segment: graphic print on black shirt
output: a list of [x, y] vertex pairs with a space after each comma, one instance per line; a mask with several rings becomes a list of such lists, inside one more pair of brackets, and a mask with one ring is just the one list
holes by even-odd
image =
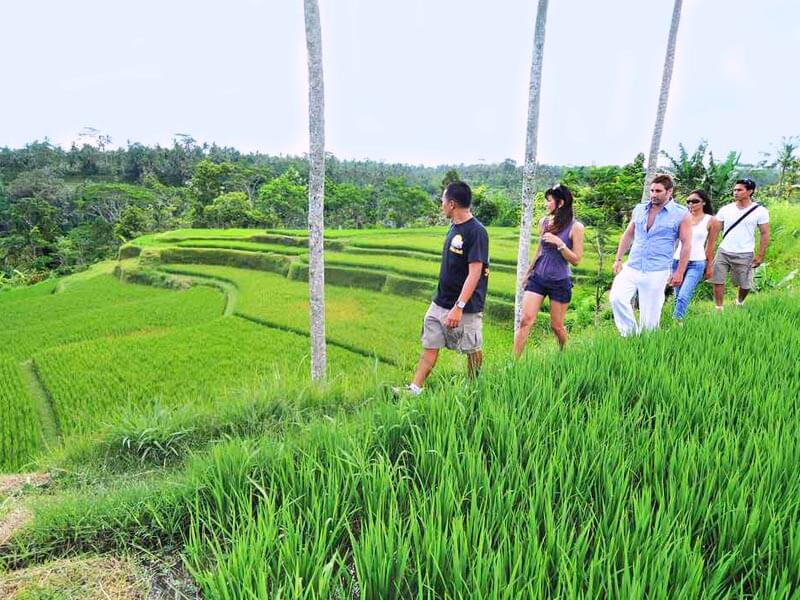
[[444, 244], [437, 291], [433, 300], [438, 306], [449, 309], [455, 305], [469, 272], [468, 268], [469, 262], [481, 262], [483, 266], [480, 277], [474, 292], [464, 309], [465, 314], [481, 312], [484, 307], [488, 282], [489, 264], [489, 245], [488, 234], [485, 228], [476, 218], [473, 217], [464, 223], [451, 225]]

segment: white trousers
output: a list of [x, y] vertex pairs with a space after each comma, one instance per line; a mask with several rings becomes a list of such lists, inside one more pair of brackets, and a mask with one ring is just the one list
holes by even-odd
[[[671, 269], [652, 272], [642, 272], [625, 265], [615, 278], [610, 291], [609, 298], [617, 328], [622, 336], [628, 336], [644, 330], [658, 329], [662, 309], [665, 299], [665, 287], [671, 275]], [[632, 305], [632, 299], [637, 292], [638, 294], [640, 324], [637, 324]]]

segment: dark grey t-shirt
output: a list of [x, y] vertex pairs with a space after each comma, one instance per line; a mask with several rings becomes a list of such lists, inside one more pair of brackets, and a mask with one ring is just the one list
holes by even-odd
[[473, 217], [464, 223], [451, 225], [444, 244], [437, 291], [433, 301], [442, 308], [451, 309], [455, 304], [469, 273], [469, 263], [482, 262], [482, 271], [474, 292], [464, 309], [465, 314], [481, 312], [484, 307], [488, 283], [489, 263], [489, 245], [488, 234], [485, 228], [476, 218]]

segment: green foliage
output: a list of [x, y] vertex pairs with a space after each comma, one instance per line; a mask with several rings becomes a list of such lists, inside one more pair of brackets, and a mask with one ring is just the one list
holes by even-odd
[[[733, 151], [729, 152], [724, 161], [720, 163], [715, 160], [713, 154], [707, 147], [707, 142], [701, 141], [696, 150], [690, 156], [683, 145], [679, 143], [679, 153], [677, 157], [673, 157], [666, 152], [662, 151], [672, 165], [671, 169], [675, 185], [675, 196], [679, 198], [686, 197], [693, 189], [703, 189], [708, 195], [715, 209], [722, 205], [724, 197], [729, 196], [739, 162], [740, 155]], [[708, 149], [708, 165], [704, 163]]]
[[436, 216], [439, 209], [438, 205], [422, 187], [408, 185], [405, 179], [389, 177], [384, 187], [380, 192], [379, 210], [381, 222], [392, 227], [403, 227], [415, 221], [424, 221]]
[[513, 203], [505, 193], [499, 190], [488, 189], [484, 184], [473, 188], [473, 202], [472, 213], [485, 225], [491, 225], [509, 227], [518, 225], [520, 221], [520, 208], [518, 204]]
[[777, 172], [777, 181], [765, 187], [762, 193], [776, 198], [783, 201], [790, 201], [795, 202], [800, 201], [800, 156], [794, 155], [800, 146], [800, 139], [796, 136], [791, 136], [782, 139], [773, 155], [775, 159], [768, 166]]
[[439, 194], [441, 197], [441, 195], [449, 184], [462, 181], [462, 180], [456, 169], [449, 169], [445, 174], [441, 182]]
[[327, 228], [354, 228], [359, 229], [375, 223], [378, 219], [376, 192], [371, 186], [361, 187], [348, 183], [336, 183], [326, 179], [325, 190], [325, 224]]
[[181, 248], [173, 247], [160, 250], [160, 260], [165, 263], [226, 265], [241, 268], [276, 272], [285, 275], [289, 272], [291, 261], [289, 257], [275, 254], [262, 253], [220, 249], [204, 248]]
[[131, 244], [127, 244], [120, 247], [118, 256], [119, 260], [124, 260], [130, 258], [134, 258], [140, 255], [143, 249], [139, 246]]
[[307, 220], [308, 192], [306, 183], [302, 179], [296, 170], [290, 169], [280, 176], [265, 183], [259, 188], [254, 206], [270, 220], [276, 221], [287, 227], [305, 227]]
[[235, 227], [251, 227], [272, 225], [265, 216], [252, 209], [244, 192], [229, 192], [216, 197], [211, 204], [204, 207], [203, 214], [205, 223], [213, 227], [224, 228]]
[[[563, 182], [574, 194], [576, 201], [576, 214], [586, 224], [592, 225], [604, 223], [622, 225], [635, 205], [640, 202], [645, 173], [644, 164], [644, 155], [640, 153], [633, 162], [622, 167], [613, 166], [599, 167], [577, 167], [567, 169], [563, 176]], [[585, 207], [593, 210], [584, 212]]]
[[150, 189], [135, 185], [112, 183], [92, 183], [81, 186], [76, 192], [76, 203], [78, 208], [86, 218], [99, 219], [112, 224], [118, 223], [124, 211], [130, 207], [137, 207], [145, 212], [157, 203], [155, 195]]
[[[7, 280], [15, 270], [35, 273], [34, 279], [54, 271], [60, 274], [83, 268], [87, 263], [115, 255], [119, 243], [137, 236], [192, 225], [229, 227], [240, 224], [306, 229], [308, 165], [304, 157], [243, 154], [234, 149], [199, 144], [188, 134], [177, 135], [171, 146], [148, 147], [135, 142], [114, 151], [107, 148], [109, 137], [101, 131], [90, 131], [89, 142], [65, 150], [46, 142], [35, 142], [19, 149], [0, 148], [0, 269]], [[444, 223], [437, 204], [444, 184], [457, 179], [470, 182], [474, 191], [474, 213], [487, 225], [514, 226], [519, 222], [520, 168], [511, 158], [496, 164], [426, 167], [363, 161], [343, 161], [329, 155], [326, 162], [325, 217], [329, 232], [343, 227], [355, 231], [374, 226], [403, 227]], [[588, 190], [578, 208], [591, 224], [611, 214], [612, 223], [622, 223], [637, 194], [628, 194], [627, 174], [593, 172], [598, 168], [569, 169], [539, 164], [536, 174], [536, 187], [541, 190], [560, 178], [574, 178], [578, 187], [593, 188], [592, 178], [607, 182], [606, 189]], [[747, 169], [748, 174], [755, 176], [766, 196], [792, 199], [798, 197], [793, 138], [789, 138], [773, 163]], [[709, 152], [706, 182], [716, 199], [725, 189], [732, 172], [730, 157], [718, 164]], [[98, 236], [97, 223], [110, 225], [111, 236]], [[70, 231], [88, 223], [93, 225], [67, 239]], [[246, 195], [247, 208], [239, 196], [229, 197], [229, 192]], [[633, 179], [642, 177], [634, 162]], [[212, 208], [215, 198], [226, 197]]]
[[33, 459], [35, 452], [39, 450], [41, 443], [41, 429], [38, 417], [33, 401], [26, 388], [17, 362], [13, 359], [0, 355], [0, 413], [2, 417], [0, 421], [0, 472], [15, 471]]

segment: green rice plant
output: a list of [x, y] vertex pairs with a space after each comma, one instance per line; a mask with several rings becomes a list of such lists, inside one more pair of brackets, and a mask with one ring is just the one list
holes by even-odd
[[218, 291], [203, 286], [183, 291], [175, 291], [125, 284], [107, 274], [71, 284], [62, 292], [29, 299], [0, 298], [0, 346], [20, 360], [28, 358], [35, 352], [48, 348], [79, 341], [109, 336], [117, 336], [140, 331], [153, 331], [188, 324], [202, 323], [221, 315], [223, 311], [223, 297]]
[[304, 255], [308, 253], [308, 249], [300, 246], [295, 246], [272, 243], [265, 243], [249, 241], [211, 240], [204, 240], [188, 239], [190, 240], [180, 241], [175, 244], [179, 247], [196, 248], [217, 248], [255, 252], [264, 252], [294, 256]]
[[[35, 354], [34, 361], [45, 387], [50, 391], [59, 425], [64, 436], [98, 431], [138, 411], [186, 405], [197, 407], [222, 405], [261, 385], [278, 385], [300, 372], [308, 372], [309, 339], [289, 332], [266, 328], [236, 317], [223, 317], [202, 325], [140, 335], [101, 339], [60, 347]], [[374, 361], [339, 348], [329, 348], [331, 381], [374, 382], [377, 374]], [[169, 446], [175, 446], [186, 432], [179, 427], [164, 434], [164, 429], [140, 430], [136, 437], [128, 440], [127, 447], [146, 459], [146, 450], [169, 456]], [[381, 376], [391, 376], [392, 370], [381, 368]]]
[[158, 250], [160, 260], [165, 263], [226, 265], [241, 268], [276, 272], [287, 275], [292, 259], [284, 255], [217, 248], [186, 248], [171, 247]]
[[[381, 255], [365, 255], [331, 252], [326, 252], [326, 264], [348, 266], [367, 269], [383, 270], [398, 274], [435, 282], [439, 279], [439, 264], [431, 261], [399, 256], [395, 257], [388, 253]], [[489, 283], [491, 295], [513, 300], [516, 283], [516, 276], [512, 273], [490, 269]]]
[[[630, 340], [603, 334], [564, 353], [545, 353], [512, 368], [492, 370], [474, 387], [451, 386], [388, 410], [377, 409], [350, 423], [311, 425], [305, 437], [256, 449], [220, 448], [211, 461], [193, 510], [187, 555], [194, 574], [209, 597], [312, 596], [320, 588], [327, 595], [351, 593], [356, 586], [363, 598], [430, 597], [627, 597], [791, 597], [800, 587], [799, 475], [797, 471], [800, 404], [799, 330], [800, 308], [796, 294], [754, 302], [746, 311]], [[762, 348], [778, 342], [785, 351], [768, 357]]]
[[[406, 598], [633, 597], [792, 597], [800, 587], [800, 515], [799, 430], [800, 368], [795, 358], [800, 350], [800, 304], [795, 293], [753, 299], [746, 309], [627, 340], [604, 332], [576, 343], [566, 352], [543, 352], [518, 363], [486, 370], [476, 385], [445, 383], [422, 396], [397, 403], [375, 402], [353, 417], [311, 422], [282, 439], [230, 440], [198, 458], [171, 489], [160, 485], [39, 506], [31, 531], [14, 543], [13, 559], [77, 550], [181, 543], [192, 574], [208, 598], [321, 597]], [[781, 353], [763, 352], [771, 344], [780, 345]]]
[[14, 359], [0, 355], [0, 427], [0, 472], [15, 471], [33, 459], [34, 455], [41, 447], [41, 430], [35, 406], [22, 377], [18, 363]]
[[[429, 303], [415, 298], [405, 298], [362, 289], [331, 286], [326, 288], [326, 335], [330, 343], [378, 357], [388, 362], [410, 368], [415, 364], [420, 351], [419, 335], [423, 317]], [[235, 313], [252, 320], [304, 334], [308, 333], [308, 292], [306, 283], [284, 279], [276, 274], [206, 265], [176, 266], [166, 265], [168, 271], [216, 278], [233, 283], [239, 289], [240, 299]], [[484, 323], [484, 335], [488, 354], [495, 353], [495, 357], [511, 349], [511, 331], [490, 323]], [[462, 359], [443, 352], [443, 367], [463, 369]]]

